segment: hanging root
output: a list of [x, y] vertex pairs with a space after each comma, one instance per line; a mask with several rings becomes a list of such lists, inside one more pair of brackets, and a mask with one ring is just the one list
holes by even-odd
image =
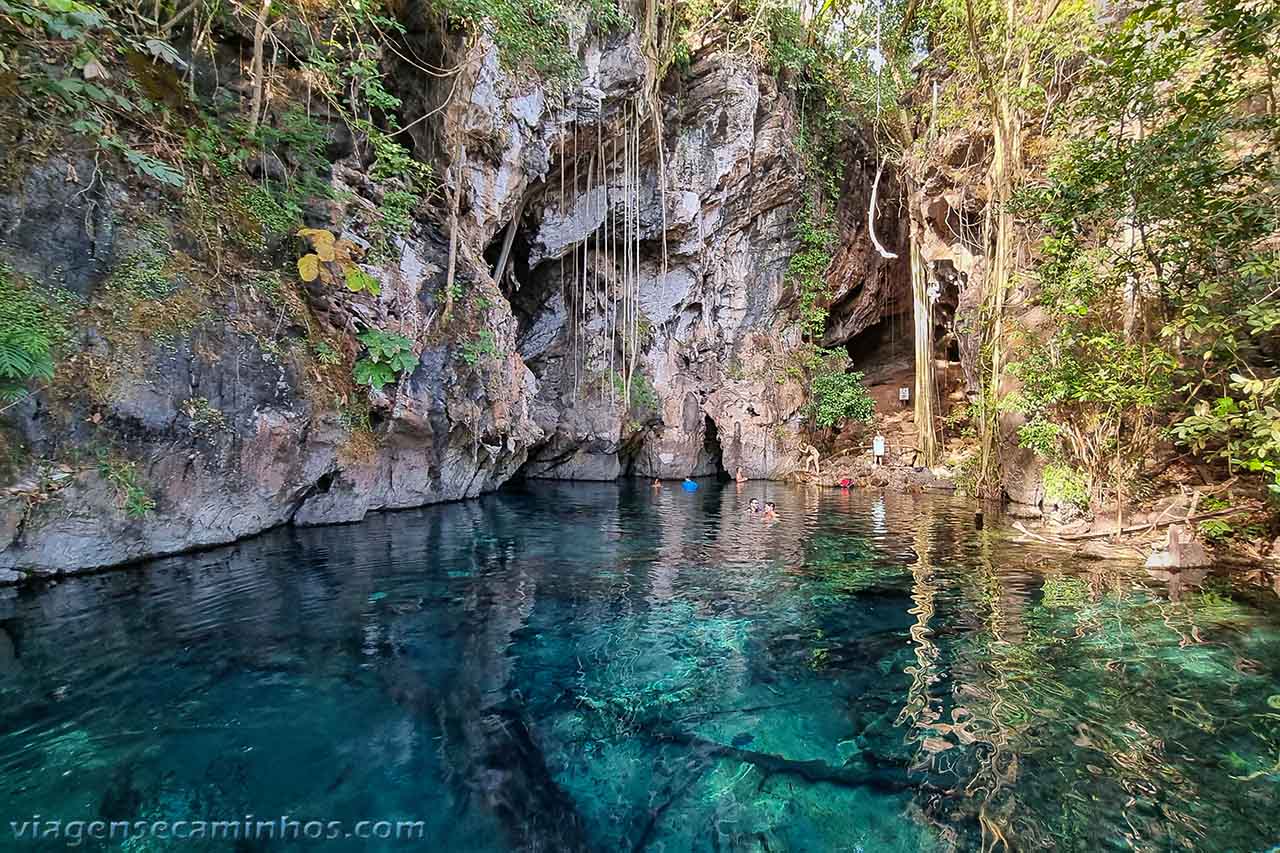
[[883, 157], [879, 164], [874, 181], [868, 211], [868, 231], [871, 239], [879, 254], [886, 259], [893, 259], [899, 257], [895, 253], [888, 251], [879, 241], [875, 232], [875, 217], [877, 204], [878, 188], [881, 179], [884, 166]]

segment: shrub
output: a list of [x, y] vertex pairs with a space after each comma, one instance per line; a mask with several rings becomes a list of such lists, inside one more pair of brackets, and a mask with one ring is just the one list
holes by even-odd
[[463, 344], [461, 356], [464, 362], [469, 365], [475, 365], [484, 357], [496, 355], [497, 349], [495, 336], [491, 330], [485, 329], [480, 331], [476, 338]]
[[869, 422], [874, 414], [875, 403], [862, 384], [863, 374], [859, 372], [845, 373], [822, 373], [814, 378], [811, 386], [812, 398], [807, 410], [818, 427], [831, 428], [843, 421]]
[[1090, 497], [1088, 483], [1084, 475], [1069, 466], [1054, 464], [1048, 464], [1043, 468], [1042, 477], [1046, 502], [1060, 505], [1067, 504], [1072, 505], [1085, 510], [1090, 504]]
[[353, 370], [353, 377], [358, 384], [366, 385], [376, 392], [386, 385], [395, 382], [402, 374], [411, 373], [418, 364], [418, 359], [412, 350], [412, 342], [403, 335], [372, 329], [359, 334], [358, 339], [365, 345], [368, 355], [356, 361]]
[[139, 481], [136, 462], [112, 459], [107, 453], [99, 453], [99, 474], [112, 485], [116, 492], [120, 506], [128, 517], [136, 519], [142, 518], [149, 514], [156, 506], [154, 499], [149, 496]]

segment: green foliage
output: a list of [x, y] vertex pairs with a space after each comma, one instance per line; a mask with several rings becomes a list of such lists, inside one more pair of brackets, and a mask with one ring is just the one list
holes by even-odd
[[942, 421], [946, 433], [952, 435], [973, 438], [976, 434], [973, 416], [974, 405], [968, 402], [952, 406]]
[[788, 262], [787, 279], [799, 296], [799, 322], [805, 334], [812, 340], [820, 341], [825, 331], [828, 309], [829, 287], [824, 275], [831, 262], [835, 236], [833, 216], [829, 213], [820, 214], [811, 200], [805, 199], [796, 215], [796, 230], [799, 246]]
[[115, 489], [120, 506], [128, 517], [140, 520], [155, 509], [156, 504], [139, 482], [136, 462], [117, 460], [104, 452], [99, 454], [99, 474]]
[[244, 209], [256, 219], [269, 233], [278, 234], [288, 233], [302, 217], [302, 210], [298, 201], [290, 198], [290, 194], [271, 182], [246, 183], [240, 185], [237, 195]]
[[107, 285], [111, 289], [120, 294], [137, 299], [159, 299], [171, 293], [173, 284], [171, 278], [166, 272], [167, 257], [158, 250], [145, 250], [130, 255], [122, 259]]
[[[1146, 453], [1159, 435], [1152, 424], [1154, 411], [1166, 400], [1171, 390], [1172, 358], [1158, 346], [1141, 342], [1127, 343], [1122, 336], [1093, 324], [1089, 318], [1060, 312], [1058, 329], [1048, 342], [1025, 341], [1020, 360], [1008, 364], [1009, 373], [1021, 380], [1022, 388], [1001, 403], [1026, 414], [1029, 422], [1019, 429], [1019, 443], [1047, 459], [1069, 458], [1099, 481], [1129, 481], [1134, 474], [1132, 460]], [[1117, 454], [1118, 447], [1128, 452]]]
[[92, 6], [70, 0], [35, 0], [31, 2], [7, 2], [0, 0], [0, 13], [12, 15], [26, 23], [42, 25], [50, 37], [65, 40], [77, 40], [103, 26], [107, 17]]
[[[637, 370], [631, 377], [629, 398], [632, 411], [641, 414], [657, 414], [660, 410], [660, 402], [656, 389], [649, 378]], [[617, 372], [611, 372], [610, 376], [617, 398], [625, 398], [627, 389], [624, 376]]]
[[366, 347], [367, 355], [355, 362], [352, 375], [358, 384], [369, 386], [373, 391], [379, 391], [388, 384], [395, 382], [404, 374], [412, 373], [418, 363], [418, 357], [412, 352], [413, 342], [401, 335], [385, 331], [371, 329], [360, 334], [358, 338]]
[[316, 341], [313, 346], [313, 350], [316, 358], [321, 364], [330, 365], [335, 365], [341, 363], [342, 358], [327, 341]]
[[490, 329], [481, 329], [475, 339], [467, 341], [462, 345], [461, 358], [467, 365], [474, 366], [483, 358], [495, 356], [497, 352], [496, 338]]
[[408, 234], [412, 226], [411, 214], [421, 199], [417, 194], [402, 190], [390, 190], [384, 194], [381, 210], [385, 227], [393, 234], [399, 236], [404, 236]]
[[344, 279], [347, 289], [352, 292], [365, 292], [375, 296], [381, 292], [378, 280], [356, 265], [352, 264], [343, 268]]
[[1059, 321], [1059, 332], [1024, 378], [1033, 404], [1062, 424], [1074, 456], [1096, 476], [1107, 470], [1106, 458], [1143, 455], [1160, 435], [1154, 424], [1172, 419], [1172, 436], [1195, 452], [1224, 461], [1231, 469], [1263, 476], [1280, 493], [1280, 407], [1276, 403], [1277, 351], [1270, 341], [1279, 325], [1280, 252], [1273, 238], [1280, 230], [1280, 112], [1252, 105], [1274, 101], [1275, 57], [1280, 49], [1280, 7], [1243, 0], [1147, 0], [1106, 32], [1064, 122], [1074, 138], [1051, 162], [1048, 182], [1023, 194], [1020, 206], [1036, 213], [1046, 232], [1040, 265], [1041, 301]]
[[63, 120], [67, 128], [94, 141], [102, 150], [116, 153], [140, 175], [172, 187], [183, 187], [187, 178], [170, 163], [126, 142], [120, 125], [147, 126], [164, 112], [164, 106], [118, 82], [107, 69], [113, 54], [127, 50], [173, 66], [180, 61], [178, 53], [164, 41], [123, 27], [115, 9], [67, 0], [0, 0], [0, 12], [32, 38], [36, 35], [29, 27], [43, 28], [43, 35], [59, 44], [70, 60], [62, 65], [50, 65], [48, 55], [14, 53], [15, 65], [24, 67], [22, 94], [41, 113]]
[[450, 20], [474, 29], [483, 29], [491, 35], [505, 64], [512, 69], [529, 68], [552, 81], [567, 81], [580, 70], [578, 56], [570, 50], [570, 25], [574, 17], [587, 17], [602, 33], [623, 27], [629, 21], [613, 0], [433, 0], [433, 5], [447, 15]]
[[1038, 419], [1029, 421], [1018, 428], [1019, 445], [1031, 449], [1043, 458], [1053, 458], [1056, 454], [1060, 430], [1057, 425], [1047, 421]]
[[1268, 487], [1272, 494], [1280, 495], [1280, 378], [1266, 379], [1249, 379], [1239, 373], [1230, 376], [1230, 395], [1224, 395], [1212, 401], [1198, 400], [1192, 413], [1173, 426], [1171, 432], [1180, 442], [1195, 451], [1213, 458], [1225, 460], [1230, 469], [1262, 474], [1269, 480]]
[[817, 426], [827, 429], [832, 428], [845, 421], [869, 422], [874, 417], [875, 403], [862, 383], [863, 376], [862, 372], [825, 372], [815, 377], [812, 384], [812, 398], [807, 410]]
[[1198, 529], [1201, 536], [1205, 541], [1211, 544], [1220, 544], [1233, 536], [1234, 530], [1230, 523], [1222, 519], [1208, 519], [1198, 523]]
[[10, 401], [26, 396], [31, 381], [52, 379], [54, 374], [53, 347], [68, 335], [64, 322], [65, 311], [32, 288], [18, 284], [8, 270], [0, 265], [0, 401]]
[[1090, 503], [1090, 495], [1088, 481], [1084, 474], [1068, 466], [1050, 463], [1044, 466], [1042, 477], [1046, 504], [1068, 504], [1086, 510]]

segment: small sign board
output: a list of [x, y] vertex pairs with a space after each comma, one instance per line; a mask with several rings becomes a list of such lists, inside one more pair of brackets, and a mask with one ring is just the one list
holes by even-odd
[[910, 391], [909, 387], [904, 386], [899, 389], [898, 397], [899, 401], [904, 403], [910, 401]]

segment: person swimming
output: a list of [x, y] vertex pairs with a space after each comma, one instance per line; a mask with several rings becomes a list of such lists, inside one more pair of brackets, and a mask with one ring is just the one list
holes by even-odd
[[653, 489], [662, 489], [662, 484], [660, 478], [655, 477], [651, 485]]
[[760, 501], [756, 498], [752, 498], [749, 503], [749, 507], [748, 512], [752, 514], [758, 514], [761, 510]]
[[770, 501], [765, 503], [764, 507], [763, 516], [766, 519], [773, 520], [777, 518], [774, 502]]
[[739, 484], [747, 482], [747, 477], [742, 467], [738, 466], [736, 470], [735, 477], [735, 482], [739, 483]]

